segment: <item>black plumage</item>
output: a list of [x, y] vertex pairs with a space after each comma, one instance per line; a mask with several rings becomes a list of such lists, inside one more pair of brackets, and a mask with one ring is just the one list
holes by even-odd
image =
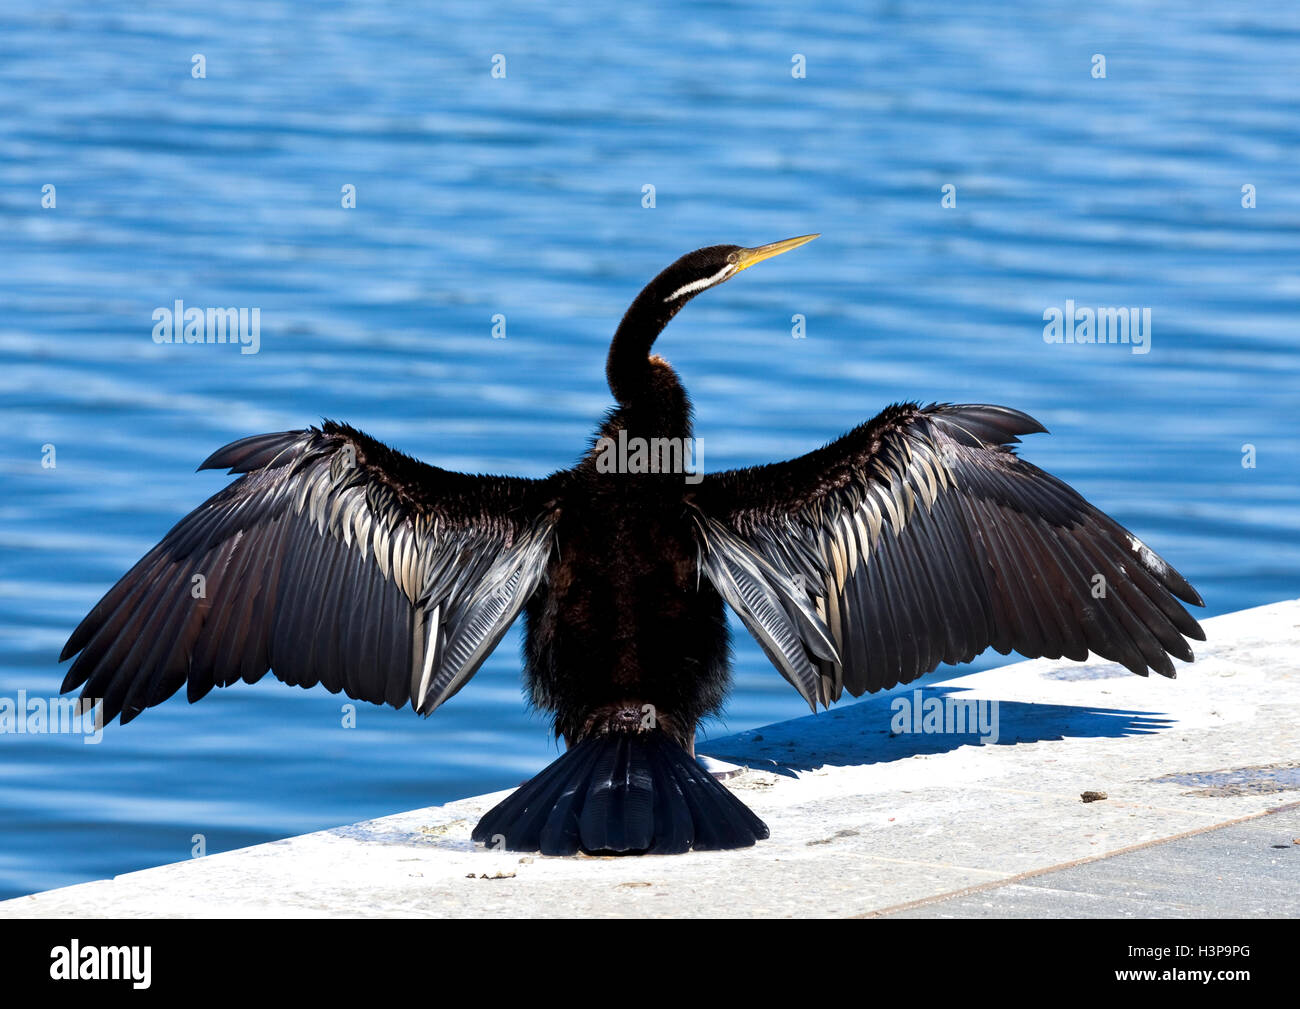
[[660, 729], [588, 736], [482, 817], [472, 833], [473, 839], [490, 847], [564, 855], [582, 850], [674, 854], [692, 850], [714, 850], [748, 846], [769, 836], [765, 824], [686, 752], [678, 742]]
[[822, 448], [791, 461], [691, 478], [675, 467], [657, 471], [602, 466], [601, 448], [621, 439], [679, 445], [692, 437], [691, 404], [670, 365], [650, 352], [657, 335], [692, 296], [815, 235], [751, 249], [719, 245], [687, 254], [664, 271], [637, 296], [614, 336], [605, 370], [616, 402], [579, 464], [541, 480], [459, 474], [420, 463], [343, 424], [253, 437], [220, 448], [200, 468], [225, 468], [240, 477], [183, 519], [105, 595], [71, 635], [60, 659], [75, 658], [62, 687], [102, 701], [102, 719], [127, 721], [186, 687], [190, 702], [240, 679], [253, 683], [270, 671], [285, 682], [430, 714], [465, 685], [520, 612], [526, 615], [525, 673], [534, 704], [550, 714], [569, 751], [482, 818], [474, 839], [515, 850], [657, 852], [744, 846], [767, 836], [767, 828], [692, 758], [696, 725], [721, 709], [730, 678], [725, 605], [733, 608], [776, 667], [813, 707], [909, 682], [945, 663], [967, 662], [988, 647], [1029, 656], [1113, 658], [1137, 674], [1175, 675], [1170, 656], [1192, 661], [1188, 639], [1205, 636], [1178, 600], [1203, 605], [1192, 586], [1144, 544], [1061, 482], [1014, 454], [1019, 437], [1045, 429], [1024, 413], [992, 405], [896, 405]]

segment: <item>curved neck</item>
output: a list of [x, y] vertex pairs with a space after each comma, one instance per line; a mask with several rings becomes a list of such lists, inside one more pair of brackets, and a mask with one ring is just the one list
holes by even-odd
[[663, 287], [657, 279], [642, 290], [626, 312], [613, 338], [607, 360], [606, 372], [608, 384], [616, 400], [623, 406], [632, 406], [653, 392], [657, 367], [651, 362], [650, 352], [657, 337], [689, 298], [682, 298], [665, 301], [662, 293]]

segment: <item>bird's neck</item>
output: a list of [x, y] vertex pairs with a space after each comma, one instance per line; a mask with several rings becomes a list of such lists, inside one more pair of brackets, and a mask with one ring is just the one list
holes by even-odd
[[633, 399], [622, 403], [608, 414], [598, 433], [598, 437], [617, 438], [622, 431], [629, 437], [647, 439], [673, 439], [688, 440], [693, 438], [692, 408], [685, 390], [669, 363], [656, 356], [647, 360], [648, 376]]
[[613, 338], [607, 360], [606, 375], [612, 393], [621, 406], [628, 407], [655, 396], [663, 382], [663, 368], [676, 381], [671, 369], [658, 358], [652, 359], [650, 353], [657, 337], [681, 307], [682, 301], [665, 302], [661, 295], [661, 287], [656, 281], [643, 290], [628, 309]]

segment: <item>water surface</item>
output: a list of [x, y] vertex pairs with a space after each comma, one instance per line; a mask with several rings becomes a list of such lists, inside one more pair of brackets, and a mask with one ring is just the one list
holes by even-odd
[[[539, 476], [573, 461], [608, 400], [602, 356], [623, 309], [647, 279], [682, 252], [707, 243], [755, 244], [817, 230], [823, 238], [697, 299], [660, 342], [693, 393], [709, 470], [802, 454], [898, 399], [997, 402], [1027, 410], [1052, 429], [1023, 450], [1134, 530], [1189, 576], [1216, 614], [1296, 595], [1300, 542], [1297, 327], [1300, 316], [1300, 20], [1293, 5], [1079, 4], [820, 3], [531, 5], [210, 2], [199, 7], [54, 2], [0, 13], [0, 406], [5, 434], [0, 462], [0, 697], [58, 691], [57, 651], [82, 615], [132, 562], [227, 478], [193, 468], [223, 442], [337, 417], [441, 466]], [[0, 897], [187, 858], [198, 834], [212, 852], [513, 785], [555, 755], [545, 722], [521, 701], [517, 634], [511, 633], [470, 686], [430, 720], [363, 705], [357, 729], [341, 729], [343, 698], [266, 682], [215, 692], [194, 708], [178, 697], [92, 747], [68, 736], [0, 736]], [[151, 312], [179, 298], [192, 305], [260, 307], [261, 352], [153, 344]], [[1076, 304], [1151, 308], [1152, 348], [1046, 345], [1043, 310]], [[796, 715], [806, 708], [747, 638], [736, 637], [736, 692], [714, 735]], [[1090, 76], [1094, 53], [1106, 55], [1106, 79]], [[356, 209], [340, 207], [342, 186], [356, 186]], [[57, 207], [40, 207], [43, 185], [56, 186]], [[193, 54], [205, 55], [207, 78], [191, 77]], [[56, 446], [57, 468], [41, 467], [43, 445]], [[507, 319], [507, 339], [490, 338], [496, 314]], [[506, 78], [491, 77], [493, 54], [506, 56]], [[792, 316], [805, 316], [806, 339], [791, 338]], [[1241, 207], [1245, 184], [1256, 186], [1257, 207]]]

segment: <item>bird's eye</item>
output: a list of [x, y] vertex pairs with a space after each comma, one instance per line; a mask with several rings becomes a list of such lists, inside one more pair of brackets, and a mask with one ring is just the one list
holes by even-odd
[[734, 265], [738, 262], [738, 256], [736, 252], [732, 252], [727, 255], [726, 259], [727, 263]]

